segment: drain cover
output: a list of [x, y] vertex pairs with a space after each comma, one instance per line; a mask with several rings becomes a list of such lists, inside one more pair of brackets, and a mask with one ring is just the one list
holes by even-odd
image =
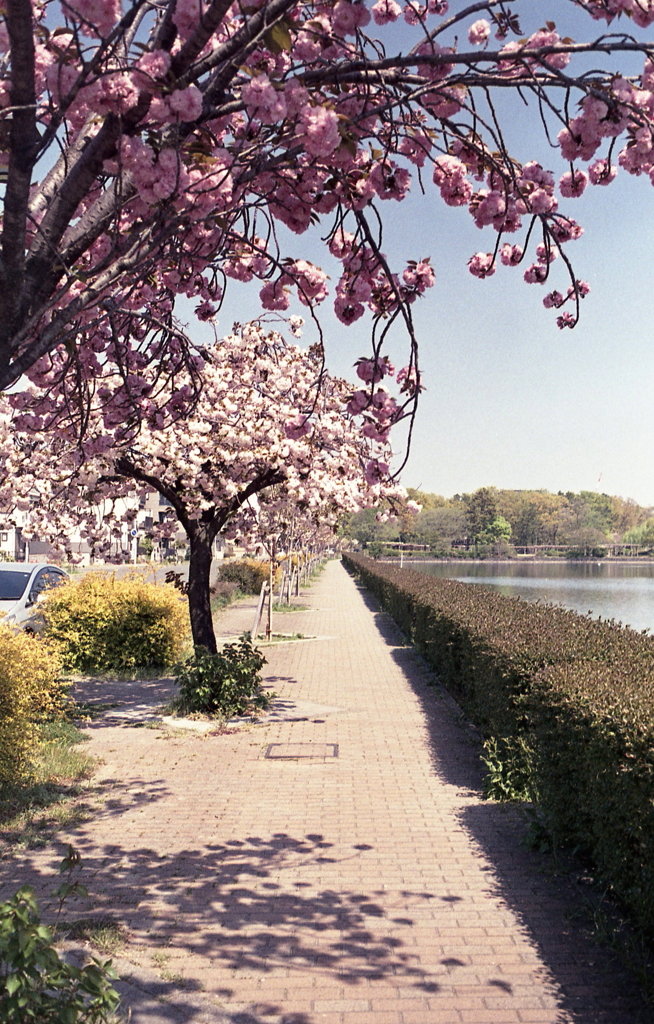
[[338, 744], [324, 743], [272, 743], [267, 747], [265, 757], [269, 759], [325, 758], [338, 758]]

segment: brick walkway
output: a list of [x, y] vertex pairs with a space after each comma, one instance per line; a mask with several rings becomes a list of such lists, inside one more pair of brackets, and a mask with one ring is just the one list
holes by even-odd
[[[147, 728], [148, 721], [110, 716], [92, 726], [91, 751], [104, 759], [97, 778], [107, 793], [94, 818], [67, 836], [83, 853], [91, 901], [80, 914], [110, 914], [129, 928], [130, 940], [119, 962], [135, 1024], [180, 1021], [251, 1024], [632, 1024], [649, 1020], [618, 969], [568, 922], [569, 892], [539, 869], [539, 859], [519, 847], [522, 826], [512, 810], [480, 800], [476, 738], [388, 622], [335, 561], [302, 600], [311, 610], [278, 617], [277, 627], [319, 637], [267, 648], [267, 680], [281, 697], [267, 722], [230, 734], [212, 735]], [[50, 886], [60, 846], [3, 862], [3, 893], [25, 876]], [[220, 618], [221, 633], [241, 629], [251, 610], [233, 609]], [[159, 687], [151, 683], [134, 695], [134, 708], [155, 700]]]

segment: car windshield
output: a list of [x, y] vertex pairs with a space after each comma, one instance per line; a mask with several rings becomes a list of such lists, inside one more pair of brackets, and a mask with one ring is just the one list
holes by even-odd
[[31, 574], [29, 571], [22, 572], [14, 571], [0, 570], [0, 600], [17, 600], [22, 596], [24, 592]]

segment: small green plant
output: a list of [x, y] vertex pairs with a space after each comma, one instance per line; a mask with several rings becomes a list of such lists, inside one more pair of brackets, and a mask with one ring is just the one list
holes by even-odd
[[247, 633], [235, 644], [226, 644], [218, 654], [212, 655], [203, 648], [196, 648], [193, 657], [177, 667], [176, 674], [180, 688], [177, 710], [187, 713], [197, 712], [228, 717], [241, 714], [252, 708], [266, 708], [270, 698], [260, 690], [261, 679], [260, 672], [265, 662], [263, 655], [254, 647]]
[[481, 758], [488, 772], [484, 780], [484, 794], [486, 798], [498, 801], [529, 801], [533, 795], [530, 788], [530, 782], [532, 778], [531, 761], [531, 753], [524, 739], [519, 737], [491, 737], [484, 742]]
[[[77, 967], [62, 960], [54, 945], [57, 929], [41, 924], [37, 903], [31, 888], [24, 886], [9, 900], [0, 905], [0, 1018], [4, 1024], [104, 1024], [112, 1019], [119, 1002], [119, 996], [111, 982], [116, 976], [109, 961], [103, 962], [94, 958], [85, 967]], [[72, 895], [83, 895], [86, 889], [71, 877], [81, 863], [79, 854], [70, 846], [67, 855], [60, 864], [60, 872], [69, 875], [55, 893], [59, 901], [59, 917], [64, 901]]]
[[557, 850], [553, 843], [551, 834], [548, 828], [543, 814], [538, 807], [528, 806], [523, 808], [523, 816], [527, 827], [520, 844], [525, 848], [538, 853], [552, 853], [556, 859]]

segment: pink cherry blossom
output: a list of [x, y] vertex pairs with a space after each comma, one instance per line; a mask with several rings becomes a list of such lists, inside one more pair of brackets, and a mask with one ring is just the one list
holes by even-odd
[[450, 206], [458, 206], [467, 205], [472, 195], [472, 186], [466, 177], [467, 169], [464, 163], [455, 156], [442, 156], [437, 158], [434, 163], [433, 180], [436, 185], [440, 187], [441, 195], [446, 204]]
[[468, 265], [470, 273], [474, 276], [480, 278], [484, 278], [492, 276], [495, 272], [495, 266], [494, 259], [492, 254], [486, 254], [479, 252], [469, 260]]
[[369, 393], [361, 390], [356, 390], [349, 400], [346, 407], [348, 413], [355, 416], [360, 414], [370, 403], [371, 399]]
[[274, 88], [267, 75], [261, 73], [242, 89], [242, 97], [251, 116], [257, 118], [264, 124], [273, 124], [286, 116], [286, 103], [284, 94]]
[[376, 459], [370, 461], [366, 467], [365, 476], [366, 482], [369, 486], [373, 487], [382, 483], [388, 478], [389, 468], [388, 464]]
[[334, 305], [335, 313], [340, 322], [348, 326], [363, 316], [365, 312], [365, 308], [361, 302], [353, 301], [351, 297], [338, 293]]
[[557, 318], [556, 322], [558, 327], [562, 329], [566, 327], [574, 327], [576, 323], [575, 317], [571, 314], [566, 312]]
[[481, 45], [487, 42], [490, 35], [490, 23], [485, 19], [481, 19], [474, 22], [470, 27], [468, 31], [468, 40], [471, 45]]
[[340, 35], [353, 34], [357, 28], [363, 28], [370, 23], [370, 13], [363, 0], [338, 0], [333, 11], [333, 27], [335, 32]]
[[568, 198], [577, 197], [583, 194], [588, 183], [588, 174], [581, 170], [577, 169], [572, 172], [567, 172], [560, 177], [559, 184], [560, 191], [563, 196]]
[[404, 283], [408, 288], [412, 289], [421, 294], [428, 288], [432, 287], [435, 282], [435, 277], [433, 269], [427, 259], [410, 265], [402, 274]]
[[528, 283], [543, 283], [547, 280], [548, 274], [548, 266], [538, 263], [536, 264], [532, 264], [524, 273], [524, 280]]
[[403, 11], [396, 0], [377, 0], [371, 9], [374, 20], [378, 26], [382, 26], [397, 21]]
[[276, 310], [283, 311], [288, 309], [290, 305], [290, 301], [289, 290], [285, 288], [280, 280], [266, 282], [259, 292], [259, 297], [263, 308], [267, 310]]
[[327, 157], [331, 155], [341, 141], [339, 130], [339, 124], [336, 112], [323, 106], [313, 107], [307, 105], [303, 108], [300, 124], [303, 145], [307, 152], [316, 157]]
[[388, 375], [393, 376], [394, 372], [394, 368], [386, 356], [377, 360], [373, 359], [363, 358], [359, 359], [355, 365], [357, 376], [363, 381], [367, 383], [376, 383]]
[[286, 422], [285, 427], [285, 432], [287, 437], [293, 440], [298, 440], [312, 433], [312, 425], [309, 416], [298, 414], [292, 419]]
[[427, 157], [432, 147], [432, 140], [423, 132], [415, 132], [414, 134], [405, 137], [400, 144], [399, 152], [406, 157], [418, 167], [424, 166]]
[[303, 304], [309, 305], [313, 302], [321, 302], [327, 295], [326, 282], [326, 274], [319, 268], [305, 260], [296, 260], [287, 276], [297, 284], [298, 297]]
[[521, 247], [516, 245], [511, 246], [510, 244], [506, 243], [500, 248], [500, 259], [502, 263], [507, 266], [513, 266], [517, 265], [521, 262], [523, 255], [523, 251]]
[[401, 201], [409, 190], [411, 178], [407, 170], [390, 161], [375, 163], [370, 173], [369, 180], [380, 199], [385, 200], [395, 199]]
[[74, 17], [78, 17], [81, 28], [86, 34], [90, 28], [96, 31], [103, 36], [108, 35], [118, 19], [121, 17], [122, 13], [120, 0], [70, 0], [66, 7]]
[[171, 60], [170, 55], [166, 50], [158, 49], [151, 52], [147, 52], [136, 62], [136, 66], [143, 75], [151, 79], [157, 79], [164, 78], [170, 68]]
[[168, 99], [168, 104], [172, 112], [179, 116], [180, 120], [187, 121], [195, 120], [202, 113], [202, 94], [198, 88], [194, 85], [189, 85], [187, 88], [173, 92]]
[[558, 256], [558, 253], [555, 247], [541, 243], [536, 248], [536, 255], [539, 263], [546, 264], [552, 263]]

